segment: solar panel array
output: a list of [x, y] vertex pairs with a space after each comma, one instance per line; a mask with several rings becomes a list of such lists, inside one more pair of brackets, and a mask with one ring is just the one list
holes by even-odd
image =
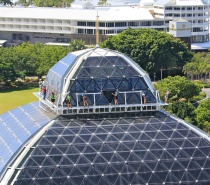
[[45, 184], [52, 185], [135, 185], [176, 185], [180, 184], [185, 185], [210, 185], [210, 142], [192, 130], [175, 119], [167, 115], [158, 113], [153, 116], [141, 116], [140, 113], [132, 117], [117, 116], [117, 114], [111, 114], [116, 118], [110, 118], [110, 114], [103, 118], [81, 119], [77, 118], [73, 119], [63, 117], [59, 117], [40, 140], [24, 165], [22, 170], [16, 180], [15, 185], [41, 185]]
[[48, 123], [50, 119], [40, 111], [39, 107], [38, 102], [34, 102], [17, 108], [7, 112], [7, 113], [0, 115], [0, 173], [7, 164], [10, 159], [18, 150], [21, 146], [23, 144], [28, 140], [28, 138], [44, 125]]

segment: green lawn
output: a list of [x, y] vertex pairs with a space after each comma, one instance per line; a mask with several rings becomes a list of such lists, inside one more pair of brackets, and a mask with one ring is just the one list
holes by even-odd
[[27, 104], [31, 102], [38, 101], [38, 98], [33, 95], [33, 92], [37, 92], [40, 90], [37, 88], [32, 87], [28, 87], [26, 88], [14, 88], [6, 90], [0, 90], [0, 115], [10, 110], [22, 105]]

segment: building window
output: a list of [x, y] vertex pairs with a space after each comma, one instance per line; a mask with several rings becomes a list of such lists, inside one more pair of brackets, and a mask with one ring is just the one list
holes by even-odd
[[87, 22], [87, 26], [95, 27], [95, 25], [96, 27], [95, 22]]
[[172, 14], [165, 14], [165, 17], [172, 17]]
[[185, 7], [182, 7], [181, 10], [185, 10]]
[[141, 22], [140, 25], [143, 26], [151, 26], [151, 22], [147, 21], [143, 22]]
[[174, 14], [174, 17], [180, 17], [180, 15], [178, 14]]
[[195, 43], [202, 43], [203, 41], [203, 36], [193, 36], [192, 38], [192, 42]]
[[126, 22], [115, 22], [115, 27], [126, 27], [127, 26]]
[[86, 22], [80, 21], [76, 23], [78, 24], [76, 25], [81, 26], [86, 26]]
[[70, 38], [56, 38], [55, 41], [61, 43], [69, 43], [70, 42]]
[[137, 26], [135, 27], [139, 26], [139, 22], [128, 22], [128, 26], [135, 26], [133, 27]]
[[192, 14], [187, 14], [187, 17], [192, 17]]
[[174, 10], [180, 10], [180, 7], [174, 7]]
[[203, 10], [203, 7], [198, 7], [198, 10]]
[[162, 21], [154, 21], [153, 24], [155, 26], [160, 26], [164, 25], [164, 22]]
[[106, 34], [114, 34], [115, 33], [114, 30], [106, 30]]
[[28, 37], [27, 35], [25, 38], [26, 41], [29, 41], [30, 39], [29, 35]]
[[165, 7], [165, 10], [172, 10], [172, 7]]
[[106, 27], [114, 27], [114, 23], [112, 22], [107, 22], [106, 25]]
[[22, 40], [22, 34], [14, 34], [12, 35], [13, 39], [14, 40]]
[[198, 16], [203, 16], [203, 14], [199, 13]]
[[93, 29], [87, 29], [87, 34], [93, 34]]
[[122, 30], [117, 30], [117, 34], [122, 32], [124, 30], [120, 29]]
[[201, 27], [194, 27], [193, 30], [193, 32], [203, 32], [203, 28]]
[[99, 22], [99, 27], [105, 27], [105, 23], [103, 22]]
[[187, 7], [187, 10], [192, 10], [192, 7]]
[[78, 29], [78, 34], [84, 34], [84, 32], [85, 34], [84, 29]]

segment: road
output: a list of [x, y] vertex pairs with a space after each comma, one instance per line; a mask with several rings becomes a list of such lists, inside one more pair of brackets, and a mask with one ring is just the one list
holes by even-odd
[[206, 95], [210, 97], [210, 88], [203, 88], [202, 91], [203, 91], [207, 94]]

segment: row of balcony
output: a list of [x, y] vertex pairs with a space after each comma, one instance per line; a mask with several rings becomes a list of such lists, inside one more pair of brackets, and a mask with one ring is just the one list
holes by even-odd
[[44, 19], [19, 19], [13, 18], [15, 19], [11, 18], [0, 18], [0, 22], [5, 22], [20, 23], [28, 23], [26, 24], [35, 23], [40, 23], [59, 24], [59, 25], [66, 24], [68, 25], [71, 24], [71, 21], [61, 20], [56, 20], [46, 19], [48, 20]]
[[[208, 13], [208, 9], [202, 10], [165, 10], [167, 9], [163, 10], [165, 13], [181, 13], [179, 12], [184, 13]], [[156, 12], [155, 10], [154, 12]]]
[[57, 23], [45, 22], [47, 23], [39, 22], [26, 22], [20, 21], [22, 22], [12, 21], [4, 21], [0, 20], [0, 24], [9, 24], [14, 25], [12, 24], [23, 25], [37, 25], [37, 24], [45, 26], [69, 26], [72, 24], [68, 23], [70, 24], [64, 23]]

